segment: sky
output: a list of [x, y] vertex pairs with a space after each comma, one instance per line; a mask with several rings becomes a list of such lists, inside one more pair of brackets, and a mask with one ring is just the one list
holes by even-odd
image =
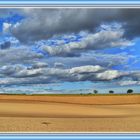
[[98, 90], [99, 93], [108, 93], [110, 89], [117, 93], [125, 93], [131, 88], [136, 93], [140, 93], [140, 23], [140, 9], [122, 9], [116, 8], [112, 9], [76, 8], [71, 8], [67, 9], [61, 8], [42, 8], [44, 9], [38, 8], [15, 8], [17, 9], [10, 8], [0, 9], [0, 93], [15, 93], [19, 94], [23, 93], [28, 94], [62, 93], [66, 94], [85, 93], [93, 93], [93, 90]]

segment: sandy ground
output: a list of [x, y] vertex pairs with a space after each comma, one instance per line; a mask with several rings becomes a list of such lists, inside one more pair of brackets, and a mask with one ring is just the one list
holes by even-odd
[[[3, 132], [14, 132], [22, 131], [27, 132], [85, 132], [121, 132], [119, 131], [128, 132], [140, 132], [140, 96], [134, 95], [120, 96], [123, 98], [124, 102], [118, 100], [119, 96], [86, 96], [78, 99], [78, 95], [75, 100], [75, 98], [71, 96], [70, 99], [68, 96], [64, 97], [65, 101], [61, 102], [60, 97], [50, 96], [38, 96], [38, 98], [35, 96], [19, 96], [11, 95], [13, 96], [7, 95], [8, 96], [0, 95], [0, 131]], [[96, 102], [102, 99], [102, 105], [100, 102]], [[107, 99], [111, 104], [106, 103]], [[88, 98], [89, 102], [87, 104]]]
[[1, 101], [7, 102], [5, 101], [16, 102], [32, 102], [33, 100], [34, 104], [36, 102], [44, 102], [63, 103], [78, 104], [99, 105], [103, 105], [110, 104], [108, 105], [123, 104], [140, 104], [140, 95], [110, 95], [96, 96], [88, 95], [90, 96], [78, 95], [56, 95], [58, 96], [53, 95], [37, 96], [37, 95], [32, 96], [28, 95], [0, 95], [0, 101], [3, 102]]

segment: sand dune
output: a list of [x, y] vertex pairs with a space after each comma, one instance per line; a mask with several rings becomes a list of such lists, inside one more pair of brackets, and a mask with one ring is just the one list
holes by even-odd
[[0, 98], [0, 123], [2, 127], [0, 127], [0, 131], [38, 131], [36, 132], [45, 131], [73, 131], [71, 132], [78, 131], [119, 131], [135, 131], [140, 132], [140, 103], [139, 105], [140, 99], [138, 95], [122, 96], [81, 96], [75, 98], [75, 96], [29, 96], [5, 95], [7, 96], [1, 95]]

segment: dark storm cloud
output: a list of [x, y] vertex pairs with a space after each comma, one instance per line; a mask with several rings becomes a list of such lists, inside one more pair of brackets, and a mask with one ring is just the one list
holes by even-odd
[[10, 16], [11, 12], [13, 13], [18, 11], [15, 9], [2, 8], [0, 10], [0, 18], [5, 18], [6, 15], [7, 17]]
[[8, 42], [5, 42], [2, 44], [0, 46], [1, 49], [9, 49], [11, 45], [11, 42], [7, 41]]
[[140, 36], [140, 23], [139, 25], [140, 21], [140, 9], [121, 9], [123, 10], [118, 10], [118, 14], [116, 15], [114, 19], [117, 21], [119, 21], [123, 23], [123, 26], [125, 30], [125, 36], [129, 38], [132, 38]]
[[[82, 9], [40, 9], [42, 10], [34, 9], [26, 9], [23, 11], [28, 18], [22, 22], [22, 23], [15, 27], [12, 32], [19, 40], [24, 42], [38, 40], [42, 39], [46, 39], [54, 35], [59, 34], [67, 33], [72, 32], [77, 32], [77, 31], [90, 29], [92, 30], [99, 25], [102, 18], [104, 18], [104, 14], [98, 16], [98, 14], [101, 11]], [[112, 16], [112, 12], [107, 12], [110, 13]], [[110, 17], [109, 15], [107, 16]]]
[[122, 25], [125, 30], [125, 36], [128, 37], [136, 37], [140, 35], [140, 23], [139, 25], [140, 19], [140, 9], [26, 9], [22, 10], [22, 12], [27, 18], [21, 22], [22, 23], [16, 25], [12, 30], [13, 35], [19, 39], [22, 42], [26, 43], [31, 41], [35, 41], [43, 39], [47, 39], [55, 35], [69, 33], [82, 31], [80, 30], [86, 30], [94, 32], [100, 25], [104, 23], [108, 23], [117, 22], [122, 23]]

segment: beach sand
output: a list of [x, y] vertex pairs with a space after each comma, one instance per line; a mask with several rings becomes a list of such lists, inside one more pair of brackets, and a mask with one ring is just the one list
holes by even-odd
[[122, 95], [110, 96], [70, 96], [44, 96], [16, 95], [0, 95], [0, 131], [3, 132], [62, 132], [122, 132], [120, 131], [127, 132], [140, 132], [140, 95], [126, 95], [120, 96]]

